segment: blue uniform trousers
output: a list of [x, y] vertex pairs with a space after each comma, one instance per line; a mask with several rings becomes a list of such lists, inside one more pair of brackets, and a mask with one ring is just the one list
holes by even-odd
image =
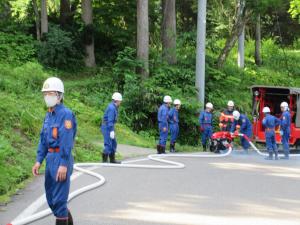
[[205, 126], [203, 131], [202, 134], [202, 145], [206, 145], [207, 140], [212, 137], [213, 131], [212, 126]]
[[54, 215], [59, 218], [68, 218], [68, 213], [67, 202], [69, 193], [70, 185], [70, 179], [73, 169], [73, 156], [71, 156], [70, 162], [67, 166], [67, 175], [66, 180], [62, 182], [56, 181], [57, 172], [59, 167], [61, 158], [59, 153], [48, 153], [46, 160], [45, 183], [46, 197], [48, 204]]
[[108, 155], [111, 154], [115, 153], [115, 152], [117, 148], [117, 143], [116, 138], [112, 139], [110, 137], [110, 130], [107, 125], [103, 124], [101, 127], [101, 131], [103, 135], [104, 139], [104, 151], [103, 153]]
[[176, 142], [179, 132], [179, 127], [178, 123], [173, 123], [171, 124], [170, 125], [171, 141], [170, 140], [171, 144], [174, 144]]

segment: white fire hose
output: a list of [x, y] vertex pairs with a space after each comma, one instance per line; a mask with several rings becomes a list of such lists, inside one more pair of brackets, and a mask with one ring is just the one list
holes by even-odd
[[[69, 196], [68, 202], [80, 195], [84, 193], [99, 187], [105, 183], [105, 178], [101, 175], [97, 173], [84, 168], [85, 167], [94, 167], [92, 166], [101, 167], [107, 167], [130, 168], [137, 168], [160, 169], [181, 169], [186, 166], [182, 163], [176, 162], [164, 159], [164, 158], [168, 157], [201, 158], [220, 158], [225, 157], [231, 154], [232, 148], [230, 144], [228, 150], [225, 154], [164, 154], [160, 155], [154, 154], [149, 155], [147, 158], [128, 161], [122, 162], [122, 164], [100, 163], [78, 163], [74, 164], [74, 169], [78, 171], [91, 176], [97, 178], [98, 181], [94, 183], [81, 188], [70, 193]], [[34, 214], [25, 218], [13, 221], [6, 225], [24, 225], [29, 224], [34, 221], [38, 220], [52, 214], [51, 210], [49, 208], [42, 211]], [[164, 165], [130, 164], [133, 163], [143, 161], [147, 161], [145, 160], [150, 160], [161, 163], [168, 164]]]
[[[246, 139], [251, 146], [259, 155], [264, 156], [270, 156], [266, 153], [264, 153], [259, 150], [253, 143], [248, 136], [247, 136], [243, 134], [239, 133], [238, 136], [243, 137]], [[290, 154], [289, 157], [299, 157], [300, 155], [300, 154]], [[278, 156], [283, 157], [284, 155], [282, 154], [278, 154]]]

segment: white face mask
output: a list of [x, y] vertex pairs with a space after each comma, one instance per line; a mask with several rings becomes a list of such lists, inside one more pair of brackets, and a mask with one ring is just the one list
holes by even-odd
[[44, 95], [44, 100], [48, 108], [49, 107], [53, 107], [57, 104], [58, 98], [57, 96], [52, 96], [46, 95], [45, 97]]

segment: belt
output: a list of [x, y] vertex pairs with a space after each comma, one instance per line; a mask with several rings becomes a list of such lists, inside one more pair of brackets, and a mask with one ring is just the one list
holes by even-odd
[[275, 128], [267, 128], [264, 130], [269, 131], [275, 131]]
[[57, 148], [50, 148], [49, 147], [48, 152], [52, 153], [56, 152], [54, 153], [58, 153], [60, 151], [59, 147], [55, 147]]

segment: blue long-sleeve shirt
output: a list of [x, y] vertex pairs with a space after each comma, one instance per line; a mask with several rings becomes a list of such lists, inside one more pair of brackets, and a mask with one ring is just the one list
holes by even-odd
[[168, 115], [169, 109], [166, 104], [162, 104], [159, 109], [158, 112], [158, 122], [161, 127], [168, 127], [168, 122], [169, 118]]
[[59, 104], [54, 107], [53, 111], [47, 113], [45, 117], [42, 129], [40, 133], [40, 139], [37, 152], [37, 156], [36, 161], [42, 163], [46, 156], [50, 148], [54, 149], [57, 148], [59, 149], [59, 153], [61, 158], [60, 165], [64, 166], [68, 165], [73, 147], [76, 134], [77, 130], [77, 124], [75, 116], [70, 109], [66, 108], [63, 104]]
[[269, 114], [267, 114], [263, 120], [262, 123], [265, 128], [270, 129], [275, 129], [276, 126], [280, 125], [280, 120], [274, 116]]
[[288, 131], [290, 130], [291, 120], [290, 112], [289, 111], [285, 111], [282, 113], [281, 120], [281, 130], [284, 131]]
[[114, 127], [116, 122], [117, 122], [118, 114], [118, 109], [114, 102], [111, 102], [106, 109], [104, 114], [102, 124], [106, 125], [109, 131], [114, 131]]
[[199, 121], [201, 128], [207, 127], [208, 126], [212, 126], [212, 113], [210, 112], [208, 112], [205, 110], [201, 112], [199, 117]]
[[179, 114], [178, 110], [174, 107], [169, 111], [168, 116], [170, 125], [171, 124], [178, 124], [179, 122]]
[[246, 115], [242, 114], [241, 113], [239, 120], [234, 120], [232, 125], [231, 126], [230, 132], [232, 132], [232, 133], [236, 130], [236, 126], [239, 125], [240, 127], [240, 132], [245, 134], [246, 133], [252, 132], [252, 125], [250, 121]]

